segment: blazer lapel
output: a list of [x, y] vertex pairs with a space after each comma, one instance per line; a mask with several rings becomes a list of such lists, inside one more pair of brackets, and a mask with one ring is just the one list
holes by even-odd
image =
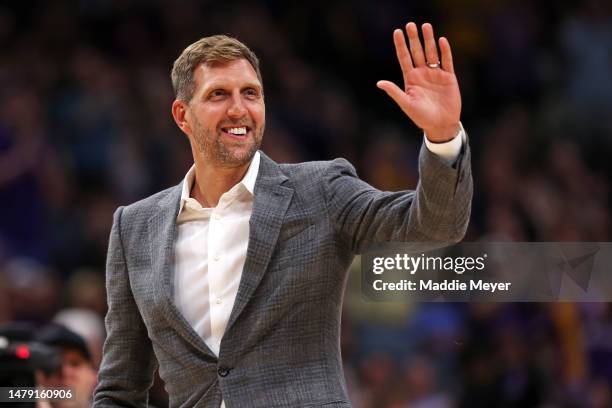
[[211, 358], [216, 359], [215, 355], [201, 338], [193, 329], [180, 312], [173, 301], [174, 295], [173, 291], [174, 283], [174, 244], [177, 232], [176, 223], [180, 201], [181, 189], [182, 185], [181, 184], [171, 189], [167, 195], [159, 201], [159, 206], [153, 209], [154, 213], [149, 220], [149, 240], [154, 278], [153, 286], [155, 302], [163, 312], [163, 316], [179, 335], [186, 339], [195, 347]]
[[241, 278], [237, 295], [225, 332], [229, 331], [248, 302], [259, 284], [266, 270], [276, 244], [285, 214], [293, 195], [293, 188], [281, 185], [288, 179], [280, 170], [278, 165], [260, 151], [261, 159], [257, 180], [255, 184], [253, 209], [249, 224], [249, 239], [246, 259]]

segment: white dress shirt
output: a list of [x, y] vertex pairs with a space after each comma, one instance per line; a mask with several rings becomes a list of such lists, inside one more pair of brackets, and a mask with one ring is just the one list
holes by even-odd
[[249, 221], [252, 212], [255, 182], [259, 169], [260, 155], [257, 151], [243, 179], [220, 197], [218, 205], [213, 208], [203, 208], [198, 201], [190, 197], [191, 188], [195, 179], [195, 164], [188, 172], [183, 182], [180, 207], [177, 222], [178, 235], [175, 244], [174, 300], [177, 307], [189, 323], [218, 357], [220, 345], [237, 293], [246, 256], [249, 236]]

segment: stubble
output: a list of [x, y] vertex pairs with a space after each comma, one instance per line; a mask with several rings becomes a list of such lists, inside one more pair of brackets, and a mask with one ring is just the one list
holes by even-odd
[[261, 145], [265, 124], [260, 127], [252, 130], [252, 136], [241, 142], [232, 142], [220, 134], [221, 130], [210, 131], [196, 120], [194, 124], [194, 139], [198, 152], [204, 159], [209, 160], [222, 167], [230, 168], [239, 167], [249, 163]]

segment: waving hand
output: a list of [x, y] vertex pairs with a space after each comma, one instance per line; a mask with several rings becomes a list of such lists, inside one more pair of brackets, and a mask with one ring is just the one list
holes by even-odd
[[458, 133], [461, 108], [461, 98], [458, 83], [454, 71], [450, 45], [447, 39], [442, 36], [438, 41], [441, 57], [441, 64], [431, 24], [425, 23], [422, 27], [425, 49], [421, 45], [416, 24], [410, 21], [406, 26], [410, 50], [408, 49], [403, 31], [399, 29], [394, 30], [393, 37], [397, 55], [403, 75], [404, 86], [403, 90], [395, 84], [385, 80], [377, 82], [377, 86], [388, 94], [417, 126], [424, 130], [429, 140], [433, 142], [444, 142], [453, 138]]

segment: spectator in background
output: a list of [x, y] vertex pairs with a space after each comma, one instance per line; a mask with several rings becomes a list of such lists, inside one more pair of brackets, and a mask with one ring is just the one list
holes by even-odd
[[105, 336], [104, 323], [102, 317], [91, 310], [76, 308], [62, 309], [54, 318], [53, 321], [68, 328], [83, 338], [91, 354], [91, 362], [96, 369], [100, 364], [103, 344]]
[[62, 355], [62, 367], [60, 372], [49, 375], [45, 375], [41, 373], [37, 376], [37, 384], [42, 387], [57, 387], [71, 389], [74, 396], [72, 400], [57, 400], [50, 403], [52, 408], [85, 408], [91, 406], [92, 393], [97, 381], [97, 374], [92, 363], [91, 354], [83, 338], [60, 324], [51, 323], [40, 330], [35, 339], [41, 343], [61, 349]]

